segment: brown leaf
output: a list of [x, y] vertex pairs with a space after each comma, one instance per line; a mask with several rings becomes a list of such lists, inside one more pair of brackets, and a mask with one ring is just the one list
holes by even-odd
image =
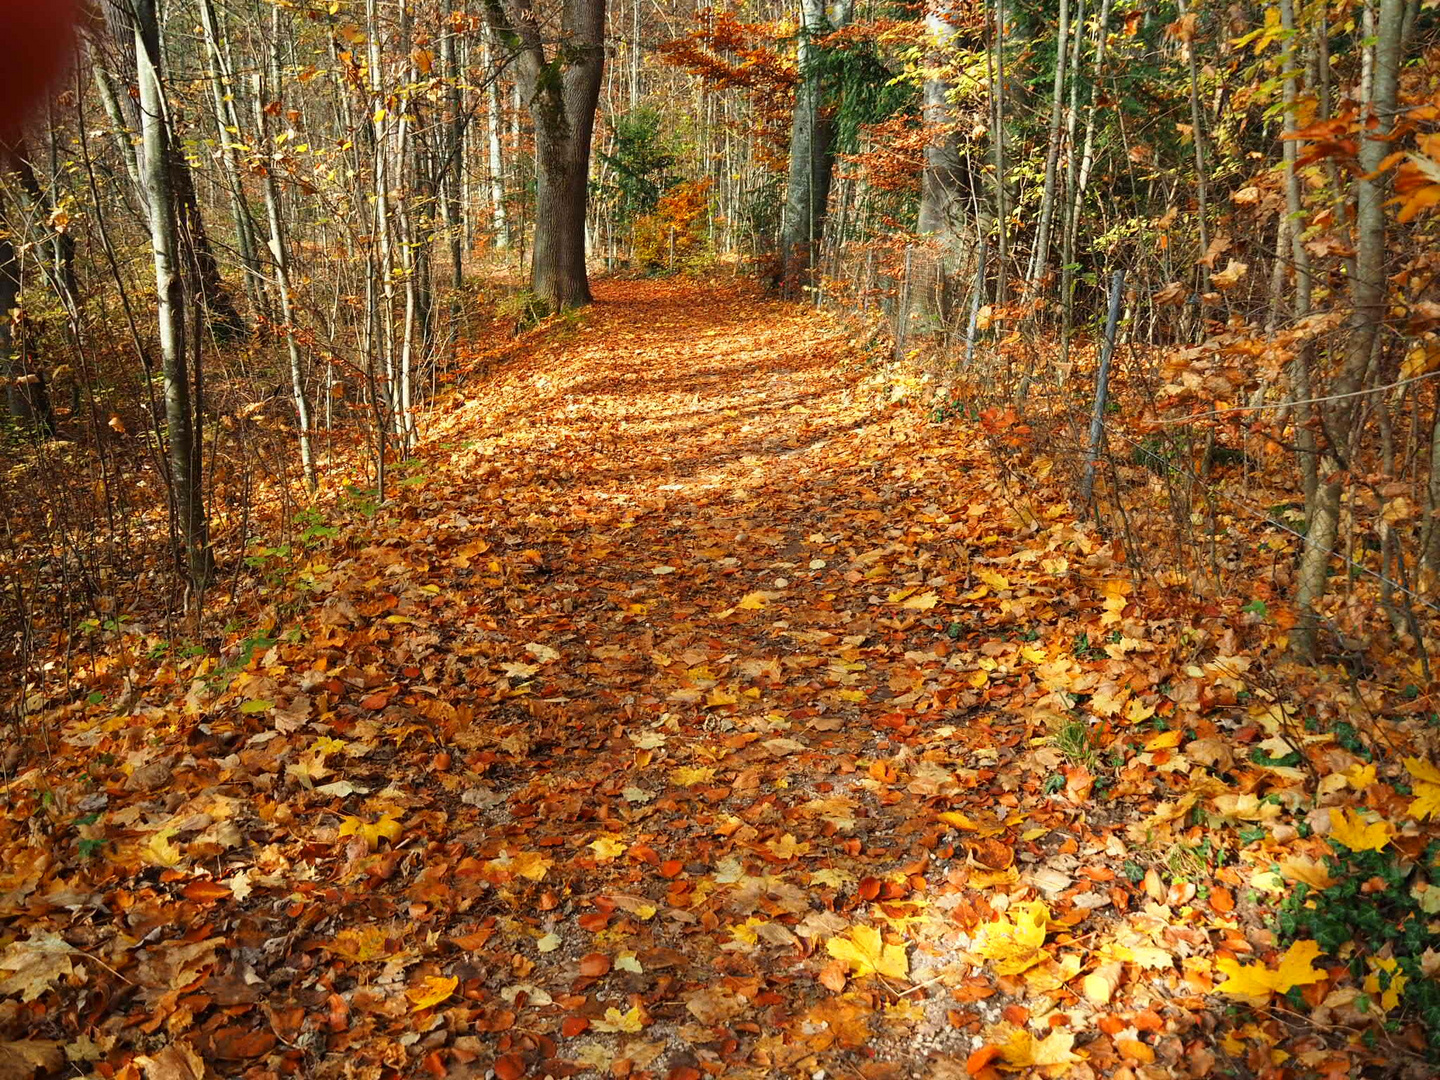
[[36, 1072], [49, 1073], [64, 1066], [65, 1056], [61, 1043], [47, 1040], [21, 1040], [0, 1043], [0, 1080], [33, 1080]]
[[611, 970], [612, 960], [608, 955], [596, 952], [588, 954], [581, 958], [579, 965], [580, 974], [585, 977], [596, 978], [604, 976]]
[[189, 1042], [175, 1042], [151, 1056], [136, 1057], [136, 1062], [144, 1072], [145, 1080], [203, 1080], [205, 1073], [204, 1061]]

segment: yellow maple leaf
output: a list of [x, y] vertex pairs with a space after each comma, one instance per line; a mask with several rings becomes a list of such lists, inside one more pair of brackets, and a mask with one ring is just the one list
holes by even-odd
[[[1399, 1004], [1401, 995], [1408, 979], [1405, 975], [1399, 974], [1396, 970], [1398, 962], [1392, 958], [1379, 959], [1375, 958], [1366, 958], [1371, 970], [1362, 983], [1363, 990], [1377, 1000], [1382, 1011], [1387, 1012], [1393, 1009]], [[1388, 975], [1388, 981], [1382, 989], [1380, 974], [1383, 972]]]
[[140, 849], [140, 854], [148, 865], [170, 868], [177, 866], [183, 860], [183, 852], [172, 840], [178, 830], [171, 828], [166, 828], [152, 835]]
[[712, 781], [716, 771], [714, 767], [703, 767], [681, 766], [671, 770], [670, 778], [673, 783], [679, 786], [694, 786]]
[[1426, 760], [1414, 757], [1406, 757], [1403, 763], [1414, 780], [1424, 783], [1440, 785], [1440, 767]]
[[759, 610], [764, 608], [768, 600], [767, 594], [763, 591], [754, 591], [745, 595], [735, 606], [740, 610]]
[[1350, 787], [1358, 791], [1363, 791], [1374, 784], [1377, 778], [1377, 771], [1374, 764], [1361, 764], [1357, 763], [1345, 771], [1343, 775]]
[[1440, 768], [1426, 760], [1410, 757], [1404, 760], [1405, 767], [1415, 782], [1414, 787], [1414, 798], [1409, 807], [1409, 814], [1417, 820], [1423, 821], [1430, 818], [1440, 818]]
[[937, 819], [957, 829], [973, 831], [979, 828], [976, 822], [967, 815], [959, 811], [946, 811], [936, 814]]
[[638, 1033], [644, 1026], [644, 1016], [639, 1006], [634, 1006], [626, 1012], [622, 1014], [618, 1008], [612, 1007], [607, 1008], [604, 1018], [592, 1022], [593, 1031], [609, 1033]]
[[934, 608], [940, 600], [937, 593], [931, 591], [912, 596], [905, 600], [902, 605], [906, 610], [928, 611]]
[[1424, 783], [1415, 784], [1414, 791], [1415, 797], [1409, 805], [1409, 814], [1418, 821], [1423, 821], [1429, 818], [1440, 817], [1440, 785]]
[[458, 977], [426, 976], [417, 984], [407, 989], [406, 994], [412, 1004], [413, 1010], [418, 1011], [438, 1005], [448, 999], [458, 987], [459, 981]]
[[827, 951], [831, 956], [848, 964], [852, 973], [861, 977], [873, 974], [899, 979], [908, 978], [908, 960], [904, 946], [885, 943], [878, 928], [860, 925], [851, 927], [844, 936], [833, 937], [827, 943]]
[[1043, 902], [1033, 901], [1013, 904], [1006, 915], [980, 927], [973, 950], [991, 962], [996, 972], [1003, 975], [1018, 974], [1047, 959], [1043, 947], [1050, 915], [1048, 908]]
[[368, 962], [384, 958], [387, 954], [386, 942], [388, 937], [381, 927], [371, 924], [359, 927], [349, 927], [340, 931], [327, 947], [333, 953], [351, 962]]
[[1068, 1064], [1082, 1060], [1072, 1052], [1075, 1037], [1074, 1033], [1057, 1030], [1053, 1031], [1043, 1039], [1037, 1039], [1027, 1028], [1015, 1026], [998, 1043], [1002, 1066], [1012, 1070]]
[[986, 585], [997, 591], [1003, 591], [1011, 588], [1011, 582], [1003, 574], [983, 568], [977, 568], [974, 575]]
[[1348, 812], [1342, 807], [1334, 807], [1330, 812], [1331, 826], [1329, 836], [1351, 850], [1359, 852], [1383, 849], [1394, 835], [1394, 828], [1384, 820], [1367, 824], [1358, 812]]
[[1277, 969], [1273, 970], [1263, 963], [1245, 965], [1232, 958], [1222, 957], [1215, 962], [1216, 970], [1227, 977], [1227, 981], [1211, 991], [1259, 1001], [1269, 998], [1272, 993], [1286, 993], [1294, 987], [1318, 982], [1326, 977], [1326, 972], [1312, 968], [1312, 961], [1322, 952], [1317, 942], [1310, 940], [1301, 940], [1293, 943], [1282, 957]]
[[516, 853], [505, 851], [498, 857], [488, 861], [485, 865], [486, 871], [493, 875], [492, 879], [506, 880], [500, 875], [520, 876], [535, 881], [541, 881], [545, 876], [554, 862], [538, 852], [528, 851]]
[[375, 823], [367, 823], [356, 817], [346, 815], [339, 828], [339, 836], [357, 835], [363, 838], [371, 851], [377, 850], [381, 839], [387, 839], [393, 844], [401, 838], [403, 831], [399, 822], [389, 813], [385, 813]]
[[628, 845], [623, 842], [616, 836], [601, 836], [588, 846], [594, 852], [597, 861], [604, 862], [612, 861], [617, 858], [628, 849]]

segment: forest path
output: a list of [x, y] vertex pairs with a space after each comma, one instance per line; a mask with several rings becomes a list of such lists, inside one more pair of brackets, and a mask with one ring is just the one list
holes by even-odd
[[[1014, 508], [984, 447], [904, 406], [827, 319], [741, 290], [674, 282], [599, 282], [595, 307], [460, 363], [459, 390], [437, 403], [415, 458], [394, 470], [387, 507], [341, 498], [325, 531], [257, 593], [264, 608], [215, 669], [154, 674], [124, 716], [91, 698], [60, 711], [57, 763], [2, 788], [0, 910], [22, 938], [9, 948], [51, 1007], [0, 1014], [0, 1037], [40, 1039], [17, 1052], [45, 1062], [73, 1043], [121, 1068], [136, 1051], [153, 1055], [146, 1076], [451, 1076], [769, 1077], [774, 1076], [955, 1077], [994, 1068], [1069, 1064], [1071, 1076], [1114, 1075], [1120, 1045], [1181, 1075], [1210, 1065], [1182, 1036], [1193, 1012], [1167, 1009], [1179, 970], [1149, 975], [1133, 1006], [1110, 1015], [1069, 988], [1113, 930], [1152, 963], [1177, 947], [1163, 918], [1117, 925], [1114, 914], [1149, 902], [1116, 873], [1127, 854], [1116, 824], [1154, 805], [1145, 769], [1113, 789], [1130, 800], [1090, 805], [1091, 776], [1044, 739], [1035, 710], [1056, 678], [1122, 700], [1107, 656], [1072, 650], [1081, 621], [1098, 643], [1123, 582], [1106, 551], [1063, 525], [1064, 508]], [[1014, 938], [982, 953], [972, 937], [990, 922]], [[55, 828], [26, 828], [45, 805]]]

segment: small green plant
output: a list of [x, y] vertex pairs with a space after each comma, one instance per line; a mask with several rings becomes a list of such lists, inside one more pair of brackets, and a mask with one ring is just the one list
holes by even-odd
[[1197, 845], [1189, 845], [1182, 843], [1176, 843], [1167, 854], [1165, 862], [1173, 880], [1195, 881], [1207, 876], [1213, 853], [1211, 842], [1207, 840]]
[[1413, 864], [1391, 849], [1356, 852], [1332, 839], [1333, 854], [1326, 857], [1327, 871], [1337, 881], [1326, 889], [1316, 890], [1303, 883], [1280, 905], [1274, 924], [1283, 946], [1300, 939], [1314, 940], [1326, 954], [1348, 963], [1351, 973], [1367, 994], [1356, 1006], [1388, 1012], [1385, 1026], [1393, 1031], [1405, 1020], [1417, 1022], [1424, 1032], [1430, 1061], [1440, 1063], [1440, 982], [1426, 974], [1427, 957], [1440, 947], [1440, 927], [1435, 924], [1435, 897], [1440, 877], [1440, 842], [1432, 842]]
[[499, 319], [513, 324], [513, 333], [520, 334], [535, 327], [552, 313], [546, 301], [529, 289], [522, 289], [501, 299], [496, 306], [496, 313]]
[[367, 518], [373, 518], [378, 511], [378, 492], [372, 488], [365, 488], [355, 485], [346, 485], [341, 507], [347, 512], [359, 514]]
[[1101, 748], [1095, 735], [1083, 720], [1075, 718], [1064, 721], [1051, 737], [1051, 742], [1072, 765], [1082, 766], [1092, 773], [1098, 768]]

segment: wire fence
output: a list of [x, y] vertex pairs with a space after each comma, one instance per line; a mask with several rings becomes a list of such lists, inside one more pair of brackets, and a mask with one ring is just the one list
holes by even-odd
[[[861, 245], [830, 245], [822, 255], [815, 303], [852, 321], [875, 356], [885, 355], [922, 369], [935, 419], [964, 415], [992, 433], [1010, 481], [1033, 496], [1057, 482], [1102, 532], [1121, 541], [1133, 572], [1183, 584], [1199, 594], [1286, 602], [1295, 596], [1300, 555], [1309, 543], [1310, 507], [1297, 461], [1300, 407], [1320, 408], [1352, 398], [1364, 412], [1342, 459], [1349, 461], [1338, 541], [1318, 548], [1330, 558], [1330, 601], [1318, 617], [1334, 641], [1401, 642], [1429, 676], [1429, 652], [1440, 604], [1432, 574], [1423, 566], [1432, 522], [1430, 483], [1432, 388], [1440, 371], [1400, 374], [1398, 359], [1390, 363], [1391, 374], [1360, 390], [1294, 396], [1283, 383], [1263, 385], [1240, 404], [1205, 409], [1161, 401], [1168, 360], [1203, 343], [1203, 321], [1180, 325], [1170, 341], [1139, 340], [1138, 325], [1154, 328], [1147, 295], [1110, 274], [1110, 316], [1064, 332], [1055, 313], [993, 304], [994, 271], [985, 279], [985, 252], [972, 251], [965, 271], [947, 275], [921, 245], [880, 241]], [[1405, 447], [1397, 451], [1399, 421], [1406, 421]], [[1256, 567], [1268, 554], [1269, 566], [1257, 578]]]

